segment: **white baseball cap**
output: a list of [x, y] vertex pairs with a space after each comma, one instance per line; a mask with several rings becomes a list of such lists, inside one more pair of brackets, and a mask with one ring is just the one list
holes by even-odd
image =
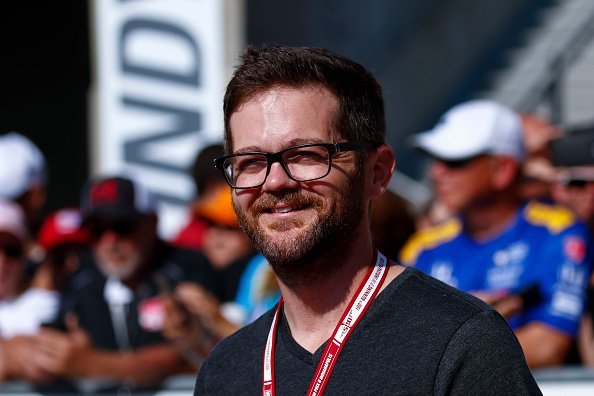
[[4, 233], [9, 234], [17, 238], [23, 244], [28, 238], [28, 232], [26, 227], [25, 218], [22, 210], [18, 204], [0, 198], [0, 233]]
[[45, 185], [46, 181], [46, 165], [44, 157], [40, 151], [29, 139], [22, 135], [14, 132], [0, 135], [0, 198], [11, 200], [19, 197], [23, 194], [30, 188], [36, 185]]
[[457, 105], [444, 114], [438, 123], [432, 130], [415, 135], [412, 142], [413, 146], [426, 152], [433, 157], [444, 160], [450, 160], [454, 161], [468, 159], [481, 154], [497, 155], [513, 157], [519, 162], [523, 161], [525, 152], [523, 140], [522, 125], [519, 115], [512, 110], [498, 103], [488, 100], [474, 100]]

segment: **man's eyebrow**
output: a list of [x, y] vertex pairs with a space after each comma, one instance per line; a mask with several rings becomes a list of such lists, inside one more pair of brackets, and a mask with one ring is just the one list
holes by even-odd
[[[295, 138], [285, 143], [280, 150], [291, 147], [300, 145], [309, 144], [328, 143], [329, 141], [327, 140], [311, 138], [306, 139], [304, 138]], [[268, 152], [257, 146], [247, 146], [237, 150], [232, 154], [237, 154], [249, 152]]]
[[250, 152], [264, 152], [257, 146], [247, 146], [233, 152], [232, 154], [236, 154]]

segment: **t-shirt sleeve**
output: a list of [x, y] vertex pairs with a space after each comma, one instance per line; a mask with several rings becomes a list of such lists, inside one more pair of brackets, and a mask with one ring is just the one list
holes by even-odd
[[527, 365], [521, 348], [515, 336], [503, 318], [497, 313], [493, 311], [483, 311], [473, 316], [462, 325], [453, 335], [447, 346], [439, 366], [435, 382], [435, 395], [468, 395], [472, 394], [491, 395], [542, 395]]

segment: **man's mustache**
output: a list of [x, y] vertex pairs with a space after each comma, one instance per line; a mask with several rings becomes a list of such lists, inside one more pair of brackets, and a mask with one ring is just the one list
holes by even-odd
[[317, 206], [321, 204], [320, 199], [314, 194], [301, 190], [297, 191], [291, 191], [276, 193], [272, 193], [266, 192], [262, 193], [252, 206], [252, 211], [257, 214], [268, 211], [278, 205], [283, 205], [295, 207], [300, 206], [300, 207], [307, 206]]

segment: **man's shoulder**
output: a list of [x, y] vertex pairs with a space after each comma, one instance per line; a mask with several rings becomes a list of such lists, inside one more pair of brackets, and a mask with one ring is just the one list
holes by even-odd
[[415, 268], [408, 268], [399, 276], [401, 285], [395, 285], [398, 289], [398, 300], [405, 298], [415, 306], [422, 310], [438, 310], [442, 313], [450, 312], [454, 315], [462, 318], [462, 312], [470, 316], [485, 311], [493, 311], [492, 307], [475, 297], [438, 280]]
[[456, 218], [452, 218], [440, 224], [417, 231], [407, 242], [401, 251], [400, 258], [401, 262], [406, 265], [413, 265], [421, 253], [427, 250], [433, 249], [453, 241], [462, 233], [463, 228], [460, 220]]

